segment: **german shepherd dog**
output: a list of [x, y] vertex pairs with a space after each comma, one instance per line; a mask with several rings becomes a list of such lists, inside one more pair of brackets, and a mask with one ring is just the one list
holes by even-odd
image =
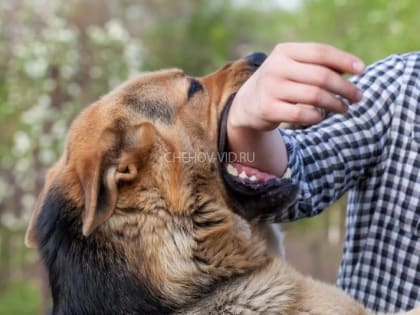
[[[37, 247], [48, 272], [53, 302], [52, 314], [111, 314], [289, 314], [350, 315], [367, 313], [362, 306], [338, 289], [303, 276], [281, 259], [268, 251], [265, 240], [258, 231], [259, 225], [278, 220], [282, 210], [294, 200], [298, 187], [289, 179], [276, 177], [236, 163], [227, 164], [220, 158], [225, 146], [225, 125], [228, 107], [235, 93], [265, 59], [265, 54], [256, 53], [225, 66], [213, 74], [200, 78], [194, 78], [177, 69], [149, 73], [130, 80], [85, 109], [74, 121], [68, 134], [62, 156], [49, 171], [26, 234], [26, 245]], [[207, 158], [196, 158], [200, 153]]]

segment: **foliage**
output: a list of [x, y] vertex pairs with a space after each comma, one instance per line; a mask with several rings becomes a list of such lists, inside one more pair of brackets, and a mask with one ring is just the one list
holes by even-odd
[[40, 298], [39, 293], [34, 285], [30, 283], [18, 282], [20, 283], [11, 283], [6, 291], [0, 295], [0, 315], [15, 315], [13, 314], [26, 315], [37, 314], [39, 309]]
[[[28, 214], [34, 203], [34, 193], [38, 192], [43, 176], [43, 170], [53, 162], [62, 146], [65, 133], [70, 120], [81, 107], [97, 98], [118, 83], [140, 70], [141, 52], [140, 42], [132, 37], [117, 20], [111, 19], [102, 26], [90, 25], [82, 31], [63, 14], [58, 1], [52, 2], [55, 6], [51, 10], [51, 14], [46, 17], [39, 14], [37, 2], [28, 2], [15, 14], [16, 18], [9, 25], [6, 19], [3, 29], [12, 29], [19, 37], [7, 38], [9, 44], [3, 73], [3, 93], [1, 97], [4, 101], [0, 104], [1, 122], [0, 136], [2, 141], [2, 154], [0, 162], [2, 175], [0, 186], [1, 224], [10, 228], [19, 228], [22, 221], [26, 221]], [[6, 207], [15, 211], [4, 212]], [[11, 5], [6, 11], [14, 9]]]
[[[187, 9], [178, 2], [168, 1], [158, 1], [159, 5], [171, 8], [167, 11], [161, 12], [155, 7], [149, 8], [163, 22], [155, 24], [144, 37], [148, 53], [145, 60], [145, 69], [154, 69], [162, 67], [175, 66], [182, 68], [193, 75], [202, 75], [213, 71], [228, 61], [249, 53], [261, 46], [268, 46], [265, 34], [271, 27], [267, 20], [274, 17], [270, 12], [258, 11], [256, 6], [235, 7], [234, 2], [220, 0], [210, 1], [202, 0], [191, 2]], [[284, 13], [277, 11], [277, 17], [281, 17]], [[274, 42], [271, 37], [270, 42]]]
[[415, 30], [420, 29], [420, 21], [418, 14], [420, 7], [420, 2], [415, 0], [401, 0], [397, 1], [377, 0], [366, 1], [362, 0], [334, 0], [330, 1], [322, 0], [307, 0], [301, 10], [296, 14], [294, 27], [299, 39], [306, 41], [319, 41], [331, 44], [354, 53], [363, 58], [368, 64], [392, 54], [406, 52], [419, 49], [420, 40]]

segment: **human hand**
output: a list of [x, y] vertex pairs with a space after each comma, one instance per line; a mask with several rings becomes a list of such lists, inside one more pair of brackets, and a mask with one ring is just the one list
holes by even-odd
[[[339, 95], [353, 102], [359, 101], [363, 94], [341, 74], [345, 73], [360, 74], [364, 68], [363, 62], [355, 56], [328, 45], [309, 43], [279, 43], [260, 67], [239, 90], [232, 104], [228, 119], [228, 129], [241, 128], [249, 128], [257, 130], [272, 130], [283, 122], [305, 125], [315, 124], [322, 120], [324, 110], [339, 113], [344, 113], [348, 107], [335, 96]], [[304, 106], [309, 104], [314, 106]]]
[[228, 115], [227, 128], [227, 134], [229, 149], [233, 152], [252, 152], [255, 158], [252, 162], [246, 162], [247, 165], [279, 176], [283, 175], [288, 164], [286, 148], [280, 133], [275, 130], [280, 123], [290, 123], [300, 125], [308, 125], [317, 123], [324, 118], [324, 110], [339, 113], [346, 113], [347, 107], [336, 95], [340, 96], [354, 102], [362, 99], [362, 92], [341, 75], [345, 73], [360, 74], [364, 69], [364, 64], [360, 59], [348, 53], [327, 45], [308, 43], [286, 43], [277, 45], [258, 69], [244, 84], [237, 93], [233, 101]]

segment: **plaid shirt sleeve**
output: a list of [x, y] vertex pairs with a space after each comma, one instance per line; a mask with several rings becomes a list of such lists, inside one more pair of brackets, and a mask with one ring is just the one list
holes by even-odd
[[288, 219], [294, 219], [315, 215], [338, 199], [359, 181], [368, 176], [370, 172], [386, 153], [386, 146], [392, 114], [392, 106], [400, 92], [401, 84], [400, 79], [404, 67], [397, 57], [392, 57], [384, 62], [369, 67], [363, 76], [353, 78], [352, 81], [364, 91], [364, 99], [358, 104], [350, 105], [350, 111], [345, 115], [332, 115], [318, 125], [302, 130], [281, 130], [289, 155], [289, 167], [291, 171], [292, 178], [300, 182], [301, 193], [295, 207], [288, 214]]
[[411, 308], [420, 303], [420, 106], [420, 52], [402, 55], [394, 55], [367, 68], [364, 74], [350, 79], [364, 91], [364, 99], [357, 104], [353, 104], [346, 115], [331, 115], [320, 124], [303, 130], [280, 130], [287, 146], [291, 176], [301, 187], [296, 203], [282, 214], [285, 221], [316, 215], [335, 201], [346, 192], [350, 192], [346, 215], [346, 238], [338, 282], [340, 286], [369, 308], [378, 311], [393, 312]]

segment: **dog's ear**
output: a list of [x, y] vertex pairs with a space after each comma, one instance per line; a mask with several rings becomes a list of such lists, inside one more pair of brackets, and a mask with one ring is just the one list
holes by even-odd
[[107, 220], [112, 215], [117, 199], [117, 185], [116, 181], [117, 169], [116, 165], [106, 165], [104, 159], [105, 153], [101, 149], [98, 155], [90, 156], [79, 163], [77, 172], [83, 189], [84, 199], [84, 210], [82, 213], [82, 232], [84, 236], [88, 236], [95, 228]]
[[153, 145], [155, 137], [155, 129], [151, 123], [143, 123], [127, 129], [122, 136], [113, 133], [104, 135], [101, 140], [105, 140], [106, 143], [118, 144], [121, 148], [117, 162], [108, 160], [106, 156], [107, 150], [102, 147], [96, 155], [91, 156], [81, 163], [78, 170], [79, 178], [83, 188], [84, 193], [85, 207], [82, 216], [82, 232], [85, 237], [91, 234], [96, 228], [107, 220], [113, 214], [118, 197], [118, 183], [134, 181], [138, 176], [138, 170], [140, 163], [148, 153]]
[[[36, 224], [46, 201], [46, 197], [53, 186], [66, 193], [73, 187], [75, 182], [81, 184], [77, 199], [84, 200], [84, 208], [82, 212], [82, 232], [86, 237], [93, 232], [99, 225], [103, 223], [113, 214], [118, 196], [118, 183], [134, 181], [138, 176], [139, 168], [148, 155], [155, 141], [156, 130], [151, 123], [144, 123], [130, 127], [123, 132], [119, 131], [107, 130], [102, 134], [100, 141], [92, 148], [83, 152], [71, 152], [70, 157], [71, 161], [66, 161], [66, 153], [47, 173], [44, 188], [39, 196], [25, 235], [25, 245], [32, 248], [39, 246], [36, 234]], [[117, 156], [109, 156], [112, 149]]]

